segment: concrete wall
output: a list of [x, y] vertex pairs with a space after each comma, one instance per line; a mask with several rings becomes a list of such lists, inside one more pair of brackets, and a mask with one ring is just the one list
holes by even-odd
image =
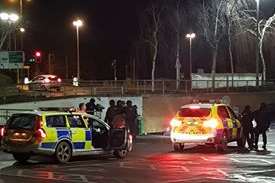
[[182, 105], [187, 104], [193, 101], [193, 99], [207, 100], [212, 99], [220, 99], [226, 96], [228, 96], [224, 98], [229, 98], [231, 102], [231, 106], [236, 110], [242, 111], [245, 105], [250, 105], [254, 110], [258, 108], [261, 102], [271, 103], [275, 103], [275, 92], [267, 92], [263, 93], [247, 93], [225, 94], [202, 94], [195, 96], [191, 97], [173, 96], [146, 96], [143, 98], [143, 102], [144, 109], [143, 113], [145, 120], [145, 132], [151, 132], [162, 131], [169, 126], [169, 122], [173, 117], [177, 111]]
[[[43, 101], [29, 102], [12, 104], [0, 105], [0, 119], [0, 123], [4, 121], [5, 121], [5, 118], [1, 119], [1, 115], [5, 115], [7, 111], [1, 109], [23, 109], [34, 110], [43, 107], [45, 108], [50, 107], [78, 107], [79, 103], [88, 103], [91, 97], [77, 97], [75, 98], [64, 99], [50, 100]], [[130, 100], [133, 102], [133, 105], [137, 105], [138, 109], [138, 114], [143, 115], [143, 102], [142, 97], [93, 97], [96, 101], [97, 104], [100, 104], [105, 107], [105, 108], [102, 113], [102, 118], [105, 118], [105, 114], [107, 109], [109, 106], [109, 100], [114, 99], [112, 100], [118, 101], [116, 100], [121, 100], [125, 101]], [[15, 113], [18, 111], [14, 110], [11, 110], [7, 112], [11, 113]], [[4, 114], [1, 114], [1, 110], [2, 112]]]

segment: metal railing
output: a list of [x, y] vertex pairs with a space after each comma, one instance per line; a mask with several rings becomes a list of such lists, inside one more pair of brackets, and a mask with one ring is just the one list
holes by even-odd
[[130, 80], [110, 81], [106, 80], [102, 81], [80, 81], [78, 86], [73, 86], [72, 81], [66, 81], [64, 82], [60, 91], [55, 90], [45, 91], [38, 91], [18, 90], [16, 86], [8, 87], [0, 87], [0, 103], [7, 103], [19, 101], [39, 100], [45, 98], [63, 97], [74, 96], [116, 96], [152, 94], [163, 94], [161, 95], [171, 94], [190, 95], [196, 93], [228, 92], [241, 92], [264, 91], [268, 91], [275, 90], [275, 81], [266, 81], [263, 85], [260, 81], [260, 86], [256, 87], [256, 80], [233, 80], [233, 84], [231, 80], [216, 80], [214, 89], [211, 84], [213, 84], [211, 80], [198, 80], [194, 81], [186, 80], [181, 80], [177, 85], [177, 81], [173, 80], [156, 80], [154, 90], [152, 91], [152, 80]]

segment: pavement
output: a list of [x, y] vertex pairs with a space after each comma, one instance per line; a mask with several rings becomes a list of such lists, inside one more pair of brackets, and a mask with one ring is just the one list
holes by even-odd
[[275, 183], [275, 132], [269, 132], [268, 137], [268, 151], [254, 152], [242, 151], [237, 148], [235, 143], [231, 143], [227, 152], [222, 154], [216, 153], [212, 146], [199, 146], [189, 145], [185, 151], [181, 153], [173, 152], [170, 142], [168, 137], [160, 136], [151, 136], [139, 137], [136, 142], [134, 151], [130, 153], [126, 159], [118, 160], [110, 156], [104, 156], [98, 157], [94, 156], [80, 157], [74, 158], [70, 163], [64, 164], [57, 164], [49, 157], [45, 158], [35, 157], [26, 164], [22, 165], [15, 162], [11, 155], [1, 152], [0, 155], [0, 183], [14, 183], [23, 182], [34, 183], [41, 182], [45, 183], [52, 182], [62, 183], [66, 182], [83, 183], [179, 183], [200, 183], [204, 182], [217, 183], [230, 182]]

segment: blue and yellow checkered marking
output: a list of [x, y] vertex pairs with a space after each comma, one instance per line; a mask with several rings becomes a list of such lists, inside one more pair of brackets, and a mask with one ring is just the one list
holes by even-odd
[[81, 129], [74, 129], [74, 131], [75, 135], [73, 137], [71, 130], [54, 128], [49, 128], [47, 129], [46, 130], [47, 136], [45, 140], [42, 142], [40, 147], [46, 149], [50, 149], [54, 150], [57, 144], [57, 142], [63, 139], [66, 139], [71, 141], [73, 146], [73, 149], [78, 150], [86, 150], [88, 151], [93, 149], [92, 142], [92, 134], [90, 128], [89, 130]]

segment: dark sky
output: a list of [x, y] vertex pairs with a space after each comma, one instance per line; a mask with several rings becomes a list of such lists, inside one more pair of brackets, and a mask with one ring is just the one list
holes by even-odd
[[[65, 55], [69, 58], [70, 74], [75, 70], [75, 29], [72, 25], [72, 22], [75, 17], [79, 17], [83, 19], [85, 23], [80, 32], [81, 62], [82, 77], [86, 79], [112, 79], [112, 70], [111, 63], [113, 59], [117, 59], [120, 65], [118, 65], [120, 73], [119, 77], [124, 79], [125, 75], [125, 64], [130, 63], [130, 53], [133, 43], [138, 39], [139, 31], [139, 13], [144, 10], [149, 0], [33, 0], [29, 3], [25, 2], [24, 7], [24, 14], [26, 22], [25, 47], [29, 50], [41, 50], [46, 61], [46, 53], [51, 52], [56, 53], [56, 62], [64, 63]], [[275, 0], [261, 0], [261, 9], [264, 15], [270, 16], [274, 12], [275, 4]], [[57, 67], [65, 67], [64, 64], [57, 64]], [[0, 0], [6, 4], [10, 0]]]

